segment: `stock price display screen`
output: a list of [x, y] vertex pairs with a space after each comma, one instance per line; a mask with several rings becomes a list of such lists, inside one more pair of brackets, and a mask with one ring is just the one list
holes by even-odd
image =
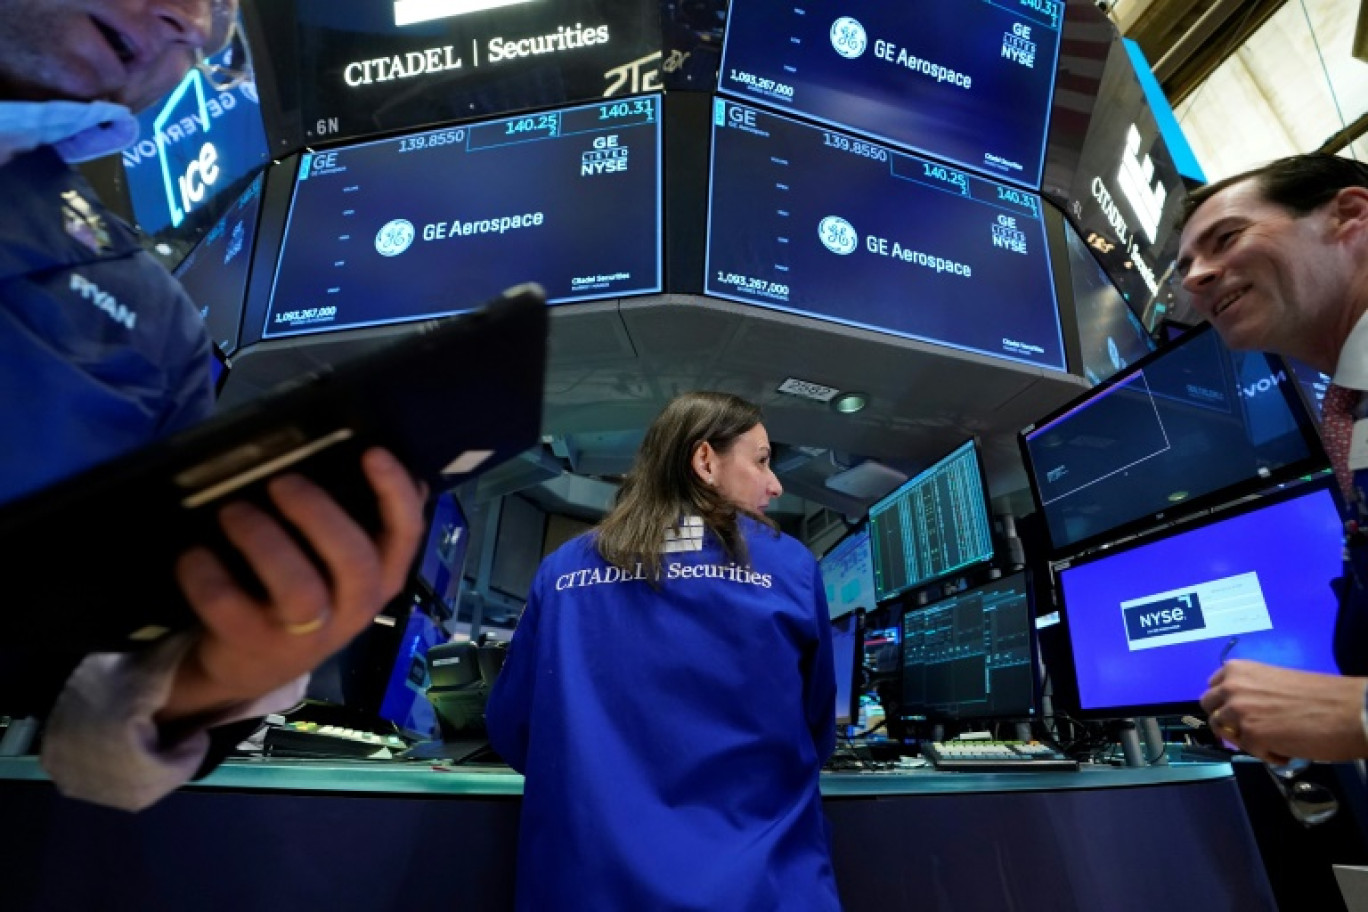
[[472, 308], [510, 286], [531, 280], [543, 285], [552, 304], [661, 290], [659, 96], [645, 96], [427, 132], [303, 156], [263, 337], [350, 328], [445, 315]]
[[1037, 196], [905, 153], [719, 98], [715, 99], [706, 293], [1055, 369], [1065, 369], [1058, 313]]
[[[277, 36], [281, 49], [274, 56], [289, 97], [297, 97], [299, 125], [304, 141], [334, 140], [600, 98], [659, 89], [661, 32], [659, 4], [613, 0], [558, 0], [554, 2], [436, 3], [425, 0], [293, 0], [292, 35]], [[285, 0], [257, 0], [257, 5], [278, 4]]]
[[782, 0], [738, 0], [730, 7], [718, 89], [807, 115], [1032, 188], [1039, 187], [1064, 6], [1059, 0], [910, 0], [887, 4], [834, 3], [826, 11]]

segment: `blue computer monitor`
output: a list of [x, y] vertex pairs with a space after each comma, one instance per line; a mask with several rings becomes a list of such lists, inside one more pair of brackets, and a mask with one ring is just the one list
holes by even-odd
[[447, 491], [436, 497], [426, 543], [417, 566], [417, 580], [440, 605], [447, 616], [453, 613], [459, 601], [464, 566], [470, 538], [469, 525], [454, 493]]
[[819, 561], [819, 568], [824, 584], [830, 617], [835, 619], [861, 608], [868, 610], [875, 606], [873, 563], [868, 526], [861, 526], [833, 546]]
[[433, 646], [447, 641], [449, 636], [432, 615], [416, 605], [409, 613], [405, 628], [389, 672], [379, 709], [379, 715], [410, 736], [425, 738], [435, 736], [438, 726], [436, 715], [426, 695], [430, 677], [427, 661], [428, 650]]
[[1063, 558], [1322, 470], [1327, 462], [1314, 425], [1279, 358], [1261, 352], [1231, 352], [1206, 323], [1147, 356], [1021, 432], [1019, 438], [1035, 502], [1044, 517], [1052, 558]]
[[1081, 714], [1092, 718], [1194, 712], [1231, 638], [1238, 638], [1229, 655], [1302, 670], [1336, 673], [1332, 649], [1337, 602], [1328, 582], [1341, 574], [1342, 520], [1326, 479], [1321, 480], [1177, 527], [1161, 535], [1060, 566], [1058, 584]]
[[857, 609], [831, 620], [833, 658], [836, 682], [835, 719], [839, 732], [858, 723], [860, 699], [863, 691], [864, 619], [864, 609]]
[[876, 599], [883, 602], [922, 585], [991, 560], [994, 554], [987, 486], [977, 440], [971, 439], [940, 459], [870, 507], [869, 520]]
[[1019, 572], [952, 595], [930, 605], [908, 608], [901, 616], [901, 663], [902, 681], [900, 711], [903, 721], [948, 721], [971, 719], [1029, 720], [1037, 713], [1036, 653], [1032, 601], [1026, 572]]

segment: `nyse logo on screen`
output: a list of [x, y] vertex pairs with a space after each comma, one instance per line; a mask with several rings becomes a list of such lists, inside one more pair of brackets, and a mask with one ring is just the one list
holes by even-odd
[[619, 145], [619, 136], [615, 135], [594, 137], [593, 148], [582, 153], [581, 168], [581, 176], [588, 177], [627, 172], [629, 162], [629, 147]]
[[1123, 612], [1129, 641], [1134, 642], [1150, 638], [1206, 628], [1205, 621], [1197, 594], [1189, 592], [1182, 595], [1166, 597], [1124, 608]]

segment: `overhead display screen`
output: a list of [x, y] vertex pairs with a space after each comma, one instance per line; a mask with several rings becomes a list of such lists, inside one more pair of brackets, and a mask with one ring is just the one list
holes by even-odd
[[252, 6], [264, 8], [263, 37], [277, 63], [281, 108], [297, 119], [284, 129], [298, 134], [285, 141], [311, 142], [347, 138], [659, 89], [662, 45], [660, 4], [649, 0], [511, 0], [480, 3], [435, 0], [254, 0]]
[[1078, 325], [1084, 377], [1094, 386], [1155, 349], [1155, 345], [1143, 325], [1113, 285], [1105, 271], [1089, 252], [1087, 245], [1066, 221], [1063, 227], [1067, 247], [1075, 314]]
[[645, 96], [415, 134], [302, 156], [263, 338], [391, 323], [461, 312], [521, 282], [540, 282], [552, 304], [661, 291], [660, 96]]
[[705, 293], [1060, 370], [1065, 368], [1057, 308], [1039, 200], [1034, 194], [879, 145], [720, 98], [715, 98]]
[[175, 274], [199, 310], [211, 338], [224, 354], [231, 355], [237, 350], [240, 340], [240, 330], [260, 205], [263, 179], [259, 176], [248, 185], [247, 189], [175, 270]]
[[718, 83], [719, 90], [790, 110], [1035, 189], [1039, 187], [1064, 8], [1061, 0], [908, 0], [898, 3], [795, 4], [789, 0], [737, 0], [731, 4]]
[[156, 105], [138, 114], [139, 138], [121, 157], [136, 220], [141, 231], [161, 239], [194, 238], [223, 212], [232, 196], [219, 200], [226, 191], [240, 192], [246, 177], [264, 166], [270, 159], [251, 62], [239, 30], [229, 46], [206, 62], [211, 76], [199, 68], [191, 69], [176, 87]]

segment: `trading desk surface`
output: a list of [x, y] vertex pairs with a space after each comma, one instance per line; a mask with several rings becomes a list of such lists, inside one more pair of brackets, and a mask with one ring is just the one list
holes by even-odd
[[[375, 761], [367, 760], [253, 759], [230, 759], [204, 779], [186, 786], [190, 789], [230, 789], [486, 796], [521, 796], [524, 778], [505, 765], [451, 765], [430, 761]], [[1138, 768], [1084, 764], [1078, 772], [981, 773], [941, 772], [929, 768], [879, 771], [823, 771], [820, 786], [825, 798], [1106, 789], [1198, 782], [1232, 778], [1232, 769], [1228, 763], [1190, 763]], [[0, 780], [46, 780], [36, 757], [4, 757], [0, 759]]]

